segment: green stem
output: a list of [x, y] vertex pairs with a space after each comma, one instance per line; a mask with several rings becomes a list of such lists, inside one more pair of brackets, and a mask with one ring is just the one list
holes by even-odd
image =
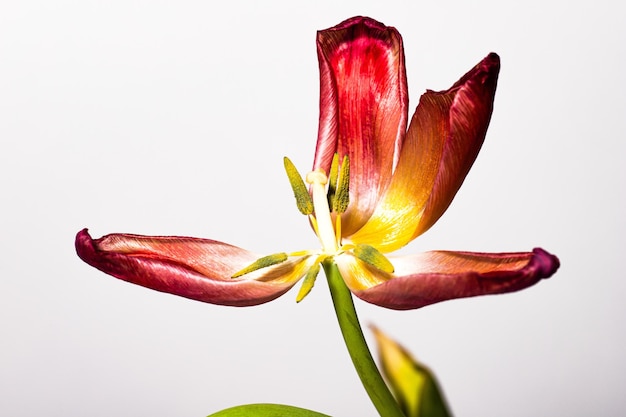
[[363, 334], [355, 309], [351, 294], [333, 261], [327, 259], [323, 264], [340, 328], [345, 342], [355, 368], [371, 400], [381, 417], [405, 417], [383, 379], [372, 357]]

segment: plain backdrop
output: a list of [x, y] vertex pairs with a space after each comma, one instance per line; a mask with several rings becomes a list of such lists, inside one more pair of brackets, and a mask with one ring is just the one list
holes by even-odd
[[492, 122], [483, 149], [451, 207], [432, 229], [402, 250], [407, 253], [435, 249], [483, 251], [527, 251], [538, 245], [560, 256], [562, 267], [554, 277], [520, 293], [452, 301], [413, 311], [392, 311], [355, 301], [362, 321], [378, 325], [436, 371], [456, 416], [614, 416], [626, 414], [625, 306], [626, 280], [622, 268], [626, 247], [624, 146], [626, 31], [622, 14], [614, 1], [344, 1], [289, 2], [281, 1], [2, 1], [0, 16], [0, 412], [3, 416], [203, 416], [233, 405], [258, 402], [286, 403], [338, 416], [376, 416], [376, 412], [360, 384], [341, 339], [324, 277], [302, 303], [295, 304], [296, 289], [268, 305], [240, 309], [208, 305], [126, 284], [85, 265], [74, 253], [74, 235], [87, 226], [94, 237], [113, 232], [208, 237], [264, 253], [315, 248], [318, 244], [306, 220], [297, 211], [281, 162], [288, 155], [303, 173], [311, 166], [317, 130], [319, 82], [315, 42], [316, 32], [355, 15], [367, 15], [398, 29], [404, 38], [411, 113], [425, 89], [444, 90], [492, 50], [501, 55], [502, 65]]

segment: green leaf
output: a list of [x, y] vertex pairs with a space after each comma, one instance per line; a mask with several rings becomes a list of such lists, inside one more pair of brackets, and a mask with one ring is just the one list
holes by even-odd
[[250, 404], [229, 408], [210, 415], [207, 417], [329, 417], [328, 415], [305, 409], [286, 405], [274, 404]]
[[373, 326], [372, 327], [378, 347], [382, 371], [401, 408], [407, 417], [450, 417], [451, 414], [434, 375], [431, 370], [414, 359], [408, 351], [391, 339], [378, 329]]

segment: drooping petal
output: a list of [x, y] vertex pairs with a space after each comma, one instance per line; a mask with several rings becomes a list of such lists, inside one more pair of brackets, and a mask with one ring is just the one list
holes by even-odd
[[79, 257], [88, 264], [114, 277], [155, 290], [213, 304], [233, 306], [248, 306], [260, 304], [273, 300], [288, 291], [306, 271], [311, 262], [308, 257], [289, 258], [286, 262], [256, 271], [237, 279], [230, 278], [233, 274], [256, 260], [259, 256], [241, 248], [213, 240], [183, 237], [157, 237], [123, 234], [112, 234], [93, 240], [85, 228], [77, 234], [75, 245]]
[[317, 45], [321, 79], [319, 132], [313, 169], [321, 168], [328, 174], [334, 152], [338, 153], [341, 161], [345, 154], [349, 156], [351, 168], [350, 177], [350, 206], [342, 218], [344, 235], [349, 235], [362, 226], [371, 215], [390, 179], [406, 129], [408, 104], [402, 40], [400, 34], [393, 28], [366, 17], [355, 17], [327, 30], [318, 32]]
[[559, 266], [558, 258], [537, 247], [533, 252], [515, 253], [498, 253], [494, 254], [465, 252], [435, 251], [408, 256], [388, 257], [396, 269], [393, 274], [388, 274], [370, 266], [347, 253], [336, 257], [337, 265], [347, 285], [356, 296], [370, 303], [397, 310], [414, 309], [445, 300], [482, 295], [512, 292], [526, 288], [555, 273]]
[[482, 145], [491, 116], [499, 68], [499, 57], [491, 53], [447, 91], [439, 92], [429, 91], [422, 96], [404, 141], [398, 165], [388, 189], [369, 221], [349, 239], [356, 243], [367, 243], [376, 247], [383, 252], [390, 252], [403, 246], [432, 226], [447, 208], [464, 180]]

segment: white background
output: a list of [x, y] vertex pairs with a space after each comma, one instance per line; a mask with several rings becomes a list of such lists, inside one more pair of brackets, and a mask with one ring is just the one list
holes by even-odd
[[338, 416], [376, 416], [352, 368], [336, 324], [325, 280], [321, 276], [310, 296], [296, 305], [295, 290], [267, 305], [240, 309], [207, 305], [123, 283], [80, 262], [73, 248], [74, 233], [87, 226], [95, 237], [114, 232], [210, 237], [263, 253], [311, 248], [318, 244], [306, 221], [297, 211], [281, 163], [286, 154], [305, 173], [312, 163], [317, 129], [319, 83], [315, 42], [316, 32], [354, 15], [368, 15], [400, 30], [404, 40], [412, 112], [424, 89], [446, 89], [491, 50], [501, 54], [502, 66], [493, 118], [483, 149], [454, 203], [435, 227], [407, 247], [406, 252], [440, 249], [484, 251], [525, 251], [539, 245], [561, 257], [562, 267], [554, 277], [520, 293], [447, 302], [415, 311], [398, 312], [356, 302], [363, 323], [376, 323], [437, 372], [456, 416], [614, 416], [626, 414], [625, 276], [621, 268], [625, 254], [624, 190], [625, 40], [624, 20], [613, 1], [409, 1], [223, 2], [117, 1], [5, 1], [0, 8], [0, 414], [8, 416], [201, 416], [238, 404], [258, 402], [286, 403]]

